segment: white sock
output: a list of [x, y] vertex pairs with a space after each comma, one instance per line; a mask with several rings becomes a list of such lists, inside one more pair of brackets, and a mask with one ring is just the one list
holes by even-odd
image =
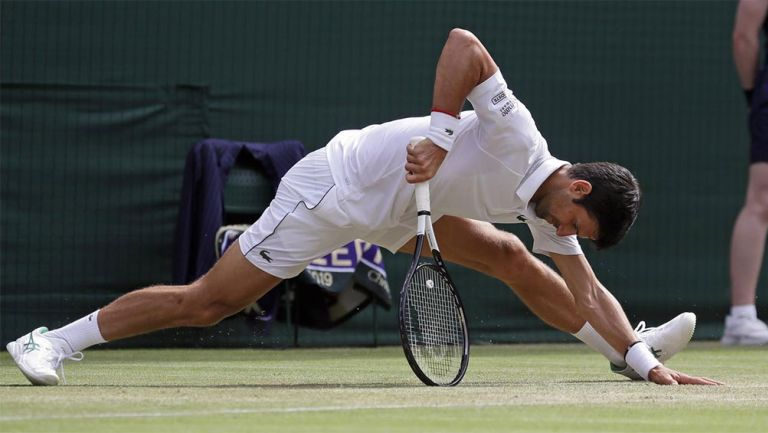
[[45, 333], [45, 337], [52, 337], [60, 339], [66, 342], [74, 353], [94, 345], [106, 342], [99, 329], [97, 319], [99, 310], [94, 312], [63, 327]]
[[623, 356], [619, 353], [586, 321], [585, 325], [576, 333], [572, 335], [606, 357], [614, 365], [621, 367], [626, 366], [626, 363]]
[[757, 318], [757, 313], [755, 303], [750, 305], [735, 305], [731, 306], [730, 315], [733, 317], [738, 317], [749, 318], [753, 319]]

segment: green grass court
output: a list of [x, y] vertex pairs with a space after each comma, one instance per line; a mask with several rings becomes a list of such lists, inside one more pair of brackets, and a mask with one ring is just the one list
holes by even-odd
[[605, 361], [584, 346], [574, 344], [473, 346], [469, 372], [462, 383], [456, 388], [432, 388], [423, 386], [410, 371], [399, 347], [338, 349], [236, 350], [90, 350], [83, 362], [66, 364], [67, 386], [47, 388], [29, 386], [5, 352], [0, 358], [0, 432], [188, 432], [208, 431], [243, 432], [315, 432], [330, 431], [353, 432], [487, 432], [491, 431], [540, 432], [768, 432], [768, 351], [764, 348], [723, 348], [715, 343], [694, 343], [670, 362], [670, 367], [722, 380], [728, 385], [719, 387], [690, 386], [667, 387], [631, 382], [609, 372]]

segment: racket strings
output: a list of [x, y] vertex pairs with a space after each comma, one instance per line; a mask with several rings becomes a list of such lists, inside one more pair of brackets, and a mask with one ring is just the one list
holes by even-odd
[[411, 351], [415, 359], [423, 371], [427, 372], [434, 381], [440, 383], [450, 383], [461, 369], [465, 343], [462, 314], [457, 305], [449, 282], [434, 267], [422, 266], [414, 273], [407, 295], [406, 323]]

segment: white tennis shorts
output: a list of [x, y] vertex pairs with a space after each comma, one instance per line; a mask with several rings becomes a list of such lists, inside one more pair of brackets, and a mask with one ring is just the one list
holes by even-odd
[[311, 153], [295, 164], [283, 178], [279, 186], [275, 197], [260, 218], [239, 237], [239, 244], [242, 252], [249, 261], [262, 270], [277, 277], [285, 279], [298, 275], [311, 261], [328, 253], [358, 238], [368, 230], [364, 228], [355, 229], [338, 204], [338, 189], [335, 185], [326, 156], [325, 147]]

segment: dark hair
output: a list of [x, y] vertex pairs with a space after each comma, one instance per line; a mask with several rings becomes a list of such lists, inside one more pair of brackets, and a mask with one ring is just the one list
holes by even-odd
[[584, 207], [590, 215], [598, 221], [598, 236], [594, 242], [598, 249], [603, 249], [617, 244], [626, 234], [636, 219], [639, 210], [641, 195], [639, 184], [637, 180], [629, 170], [617, 164], [606, 162], [596, 162], [592, 163], [577, 163], [568, 168], [567, 175], [574, 180], [585, 180], [591, 183], [592, 189], [589, 194], [580, 199], [575, 199], [573, 202]]

